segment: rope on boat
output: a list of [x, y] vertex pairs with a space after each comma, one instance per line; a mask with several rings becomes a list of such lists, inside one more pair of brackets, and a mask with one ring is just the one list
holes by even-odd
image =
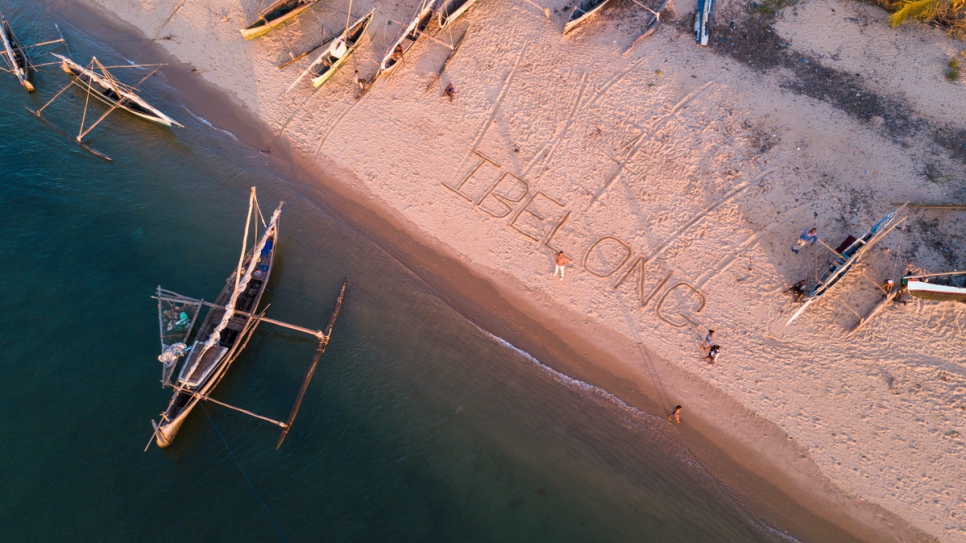
[[198, 402], [198, 404], [203, 410], [234, 461], [242, 473], [256, 497], [268, 515], [283, 541], [288, 542], [288, 541], [269, 509], [230, 447], [208, 412], [205, 408], [203, 402]]

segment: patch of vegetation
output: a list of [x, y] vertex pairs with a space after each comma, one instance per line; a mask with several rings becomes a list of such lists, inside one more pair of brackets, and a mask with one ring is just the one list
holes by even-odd
[[949, 34], [960, 39], [966, 39], [966, 0], [873, 0], [879, 5], [889, 11], [893, 12], [888, 19], [889, 24], [894, 27], [898, 26], [913, 19], [925, 22], [931, 22], [947, 30]]
[[959, 80], [961, 73], [961, 68], [958, 59], [954, 58], [950, 58], [947, 64], [947, 69], [945, 73], [945, 78], [951, 82], [955, 82]]
[[797, 3], [795, 0], [764, 0], [762, 3], [752, 2], [752, 10], [759, 15], [765, 18], [771, 18], [775, 16], [775, 14], [787, 6]]

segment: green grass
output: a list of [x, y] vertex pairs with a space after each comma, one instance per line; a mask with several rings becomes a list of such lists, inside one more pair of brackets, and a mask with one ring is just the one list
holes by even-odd
[[948, 67], [945, 73], [945, 78], [951, 82], [955, 82], [959, 80], [961, 73], [961, 68], [958, 59], [954, 58], [950, 58], [947, 64]]

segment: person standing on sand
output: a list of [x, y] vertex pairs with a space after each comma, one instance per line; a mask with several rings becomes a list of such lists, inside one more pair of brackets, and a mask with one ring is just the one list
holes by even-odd
[[572, 260], [566, 256], [563, 251], [558, 251], [554, 256], [555, 265], [555, 269], [553, 275], [554, 277], [559, 273], [561, 281], [564, 278], [565, 266]]
[[790, 248], [794, 253], [799, 254], [799, 249], [807, 244], [813, 245], [818, 239], [817, 233], [817, 228], [813, 228], [810, 230], [802, 229], [796, 244]]
[[714, 364], [719, 354], [721, 347], [718, 345], [711, 345], [708, 355], [707, 355], [701, 359], [708, 359], [710, 366]]
[[361, 91], [364, 91], [366, 85], [365, 80], [360, 77], [359, 70], [355, 70], [354, 74], [354, 78], [355, 82], [359, 87]]
[[714, 329], [709, 329], [707, 334], [705, 337], [701, 346], [701, 351], [707, 351], [711, 346], [714, 340], [713, 336], [714, 336]]
[[796, 283], [787, 289], [785, 293], [791, 292], [794, 297], [794, 301], [797, 302], [805, 295], [805, 290], [806, 282], [807, 281], [803, 280]]
[[455, 95], [455, 89], [451, 81], [450, 83], [448, 83], [444, 91], [444, 95], [448, 97], [450, 101], [451, 102], [452, 102]]
[[672, 420], [678, 424], [681, 424], [680, 413], [682, 409], [682, 405], [677, 405], [674, 410], [671, 414], [667, 415], [667, 419], [672, 422]]

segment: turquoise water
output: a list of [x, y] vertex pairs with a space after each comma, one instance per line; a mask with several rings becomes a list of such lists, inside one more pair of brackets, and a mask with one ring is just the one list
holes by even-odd
[[[177, 92], [155, 77], [144, 88], [151, 101], [187, 126], [174, 132], [116, 113], [91, 135], [92, 145], [116, 159], [113, 165], [92, 157], [26, 113], [20, 105], [36, 108], [63, 86], [67, 78], [52, 66], [36, 78], [38, 94], [26, 95], [11, 75], [1, 74], [0, 202], [4, 227], [0, 250], [5, 267], [0, 298], [0, 440], [2, 541], [308, 541], [787, 541], [758, 521], [689, 456], [666, 421], [635, 412], [601, 391], [556, 373], [482, 331], [454, 311], [378, 247], [302, 194], [304, 187], [273, 172], [263, 156], [199, 122], [180, 104]], [[193, 412], [170, 449], [142, 451], [151, 436], [150, 420], [164, 409], [171, 394], [159, 385], [157, 310], [151, 296], [157, 284], [186, 295], [213, 299], [237, 258], [250, 186], [256, 186], [266, 214], [281, 200], [289, 202], [281, 219], [279, 255], [266, 297], [272, 317], [313, 327], [322, 327], [345, 275], [351, 284], [340, 320], [291, 433], [279, 452], [275, 427], [213, 405]], [[313, 341], [264, 324], [214, 396], [276, 419], [287, 415], [314, 350]], [[5, 3], [4, 10], [26, 44], [55, 37], [48, 14], [23, 0]], [[75, 58], [122, 61], [109, 47], [64, 25]], [[72, 90], [47, 111], [51, 120], [63, 128], [76, 128], [84, 96]], [[132, 82], [141, 76], [132, 71], [120, 77]]]

